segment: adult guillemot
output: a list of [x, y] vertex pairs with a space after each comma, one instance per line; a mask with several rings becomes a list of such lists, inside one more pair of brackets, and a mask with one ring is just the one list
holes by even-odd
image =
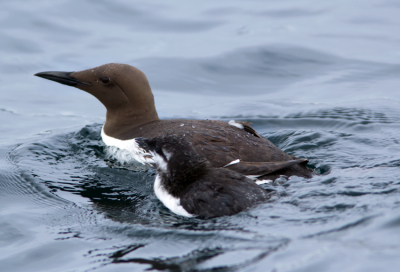
[[219, 216], [236, 214], [262, 201], [269, 199], [270, 193], [256, 184], [244, 175], [225, 168], [212, 168], [210, 162], [204, 157], [198, 154], [191, 144], [185, 138], [171, 135], [167, 136], [160, 136], [152, 139], [140, 138], [135, 139], [139, 147], [149, 152], [153, 157], [156, 163], [157, 174], [154, 185], [154, 190], [157, 197], [163, 204], [173, 212], [179, 215], [187, 217], [198, 216], [209, 218]]
[[34, 75], [81, 89], [95, 96], [107, 109], [106, 118], [101, 135], [103, 140], [117, 159], [132, 158], [144, 164], [155, 163], [150, 154], [142, 153], [133, 138], [139, 137], [152, 138], [163, 135], [177, 135], [185, 138], [192, 143], [198, 153], [208, 159], [213, 167], [221, 167], [229, 164], [228, 168], [246, 175], [267, 175], [263, 178], [275, 179], [281, 175], [289, 176], [294, 175], [306, 177], [311, 177], [311, 171], [307, 168], [305, 159], [298, 159], [281, 151], [265, 138], [261, 136], [245, 122], [238, 122], [232, 121], [228, 123], [214, 120], [187, 120], [183, 119], [165, 120], [160, 120], [155, 107], [153, 94], [145, 74], [136, 68], [125, 64], [106, 64], [98, 67], [77, 72], [42, 72]]

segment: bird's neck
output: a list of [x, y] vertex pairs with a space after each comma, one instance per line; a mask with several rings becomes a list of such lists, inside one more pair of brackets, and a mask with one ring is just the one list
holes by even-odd
[[104, 125], [104, 130], [105, 134], [111, 137], [116, 138], [122, 140], [126, 140], [132, 138], [132, 131], [148, 123], [160, 120], [157, 113], [155, 109], [154, 110], [139, 114], [130, 112], [123, 111], [119, 112], [111, 112], [107, 111], [106, 117], [106, 121]]

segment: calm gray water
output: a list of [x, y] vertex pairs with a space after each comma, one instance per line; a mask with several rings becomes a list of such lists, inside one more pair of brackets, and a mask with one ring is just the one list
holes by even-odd
[[[1, 1], [0, 7], [0, 271], [275, 271], [399, 271], [400, 262], [400, 4], [394, 0], [303, 1], [100, 1], [78, 0]], [[152, 190], [154, 171], [138, 172], [108, 167], [99, 133], [105, 118], [105, 109], [95, 98], [77, 89], [34, 77], [33, 73], [50, 70], [73, 71], [94, 67], [109, 62], [120, 62], [136, 66], [146, 73], [155, 95], [160, 118], [231, 119], [251, 121], [258, 131], [287, 153], [307, 158], [317, 174], [311, 179], [298, 178], [282, 179], [269, 187], [277, 192], [273, 200], [234, 216], [206, 220], [182, 218], [171, 213], [156, 199]]]

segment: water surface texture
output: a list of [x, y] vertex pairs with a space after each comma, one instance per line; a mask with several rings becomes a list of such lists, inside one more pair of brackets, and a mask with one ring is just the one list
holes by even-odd
[[[308, 271], [399, 271], [400, 257], [400, 4], [391, 0], [311, 1], [98, 1], [91, 0], [75, 1], [1, 1], [0, 13], [0, 271]], [[99, 134], [105, 118], [105, 109], [94, 97], [77, 89], [34, 77], [34, 73], [45, 71], [75, 71], [94, 67], [109, 62], [121, 62], [136, 66], [145, 72], [153, 89], [160, 118], [250, 120], [256, 130], [286, 152], [307, 159], [317, 175], [310, 179], [296, 177], [280, 179], [265, 187], [277, 191], [272, 200], [237, 215], [206, 220], [180, 217], [173, 214], [158, 201], [153, 192], [154, 171], [134, 171], [110, 167]]]

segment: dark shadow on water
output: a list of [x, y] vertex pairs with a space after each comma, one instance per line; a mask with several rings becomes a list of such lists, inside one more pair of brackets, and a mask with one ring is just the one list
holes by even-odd
[[[164, 260], [160, 259], [131, 258], [123, 259], [122, 257], [126, 254], [123, 255], [119, 254], [120, 251], [112, 254], [111, 259], [113, 259], [112, 263], [130, 263], [145, 264], [150, 266], [146, 270], [168, 271], [172, 271], [176, 272], [183, 271], [200, 271], [198, 270], [191, 270], [196, 266], [206, 261], [219, 255], [225, 250], [218, 248], [212, 250], [208, 249], [193, 252], [185, 256], [170, 258]], [[234, 271], [234, 269], [226, 267], [219, 268], [214, 268], [213, 271]], [[208, 271], [206, 270], [199, 270], [202, 271]]]
[[[110, 249], [96, 250], [89, 252], [89, 255], [103, 256], [111, 260], [101, 265], [106, 266], [111, 264], [126, 263], [132, 263], [146, 266], [145, 270], [168, 271], [239, 271], [249, 265], [258, 262], [272, 253], [287, 245], [288, 241], [282, 241], [279, 243], [273, 243], [260, 248], [256, 246], [253, 247], [247, 246], [240, 248], [235, 248], [228, 245], [224, 247], [217, 246], [215, 247], [206, 247], [202, 249], [197, 249], [192, 251], [187, 254], [178, 257], [162, 258], [136, 258], [131, 256], [137, 250], [145, 247], [145, 244], [133, 244]], [[258, 252], [249, 259], [243, 262], [237, 263], [237, 260], [231, 259], [231, 265], [218, 265], [210, 266], [207, 262], [224, 255], [225, 254], [229, 254], [237, 250], [245, 252], [248, 250]]]

